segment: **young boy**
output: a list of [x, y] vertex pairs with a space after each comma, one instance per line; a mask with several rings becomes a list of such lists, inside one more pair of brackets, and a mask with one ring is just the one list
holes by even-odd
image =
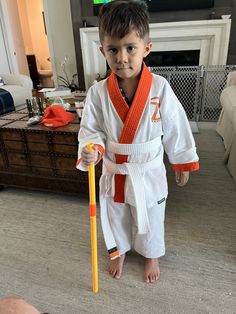
[[[167, 194], [166, 170], [163, 161], [163, 154], [165, 150], [172, 168], [176, 174], [176, 181], [179, 186], [185, 185], [189, 178], [189, 172], [199, 168], [198, 159], [194, 141], [185, 112], [166, 80], [162, 77], [151, 73], [142, 61], [150, 52], [152, 45], [149, 39], [149, 20], [146, 4], [141, 1], [111, 1], [102, 7], [99, 17], [99, 33], [101, 45], [101, 50], [112, 72], [108, 78], [94, 85], [88, 90], [85, 107], [78, 138], [79, 144], [77, 168], [86, 171], [89, 164], [98, 162], [103, 157], [103, 173], [100, 180], [100, 203], [102, 228], [107, 248], [110, 255], [109, 273], [113, 277], [120, 279], [126, 252], [133, 247], [137, 252], [145, 257], [144, 281], [148, 283], [158, 280], [160, 276], [158, 258], [165, 254], [164, 231], [164, 217]], [[94, 150], [90, 151], [85, 146], [90, 142], [95, 144]]]

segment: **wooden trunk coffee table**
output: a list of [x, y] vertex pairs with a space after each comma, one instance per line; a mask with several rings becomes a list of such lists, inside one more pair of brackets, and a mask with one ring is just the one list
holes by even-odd
[[[28, 114], [26, 107], [14, 112], [0, 116], [0, 186], [2, 187], [6, 185], [26, 188], [67, 193], [76, 193], [88, 196], [88, 176], [87, 172], [78, 171], [75, 167], [77, 159], [77, 154], [78, 142], [77, 138], [80, 124], [78, 117], [71, 123], [66, 126], [53, 129], [50, 129], [40, 124], [32, 126], [27, 126]], [[101, 174], [101, 162], [96, 168], [96, 183], [98, 192], [98, 181]]]

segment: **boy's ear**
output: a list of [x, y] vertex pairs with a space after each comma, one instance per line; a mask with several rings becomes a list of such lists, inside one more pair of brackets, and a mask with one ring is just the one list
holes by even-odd
[[144, 59], [151, 51], [152, 47], [152, 42], [150, 41], [148, 41], [145, 47], [144, 55]]
[[103, 55], [104, 56], [105, 56], [104, 51], [102, 46], [99, 48], [100, 50]]

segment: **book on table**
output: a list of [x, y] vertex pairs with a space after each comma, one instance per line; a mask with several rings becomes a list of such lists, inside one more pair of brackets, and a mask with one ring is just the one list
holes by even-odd
[[59, 87], [55, 88], [44, 88], [40, 90], [39, 91], [39, 92], [43, 92], [44, 93], [44, 97], [51, 98], [59, 97], [63, 96], [67, 96], [71, 95], [71, 90], [69, 88], [65, 87]]

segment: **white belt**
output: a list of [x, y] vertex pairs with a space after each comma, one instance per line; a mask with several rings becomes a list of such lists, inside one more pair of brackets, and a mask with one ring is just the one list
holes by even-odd
[[148, 142], [137, 144], [122, 144], [114, 142], [107, 140], [106, 147], [106, 151], [109, 151], [115, 154], [128, 155], [141, 155], [145, 153], [149, 153], [157, 150], [157, 147], [160, 147], [161, 143], [161, 136], [160, 136]]
[[161, 154], [151, 161], [144, 163], [129, 163], [117, 164], [113, 162], [106, 158], [103, 159], [104, 166], [106, 167], [107, 173], [112, 174], [116, 174], [129, 175], [131, 182], [134, 194], [134, 198], [137, 215], [137, 226], [139, 234], [144, 234], [148, 232], [150, 228], [147, 211], [146, 201], [143, 182], [143, 174], [148, 170], [153, 169], [158, 167], [162, 164], [163, 160], [162, 158], [162, 154]]

